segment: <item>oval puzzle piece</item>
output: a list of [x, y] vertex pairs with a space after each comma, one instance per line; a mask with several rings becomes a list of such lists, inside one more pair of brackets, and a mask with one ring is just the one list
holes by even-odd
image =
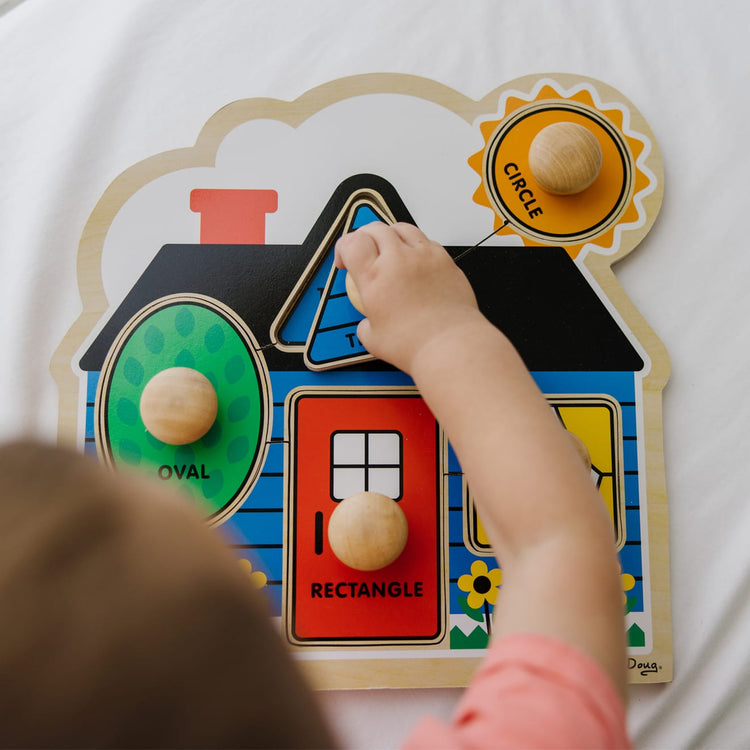
[[[96, 437], [98, 451], [109, 465], [136, 466], [190, 495], [209, 519], [216, 523], [226, 518], [249, 492], [258, 476], [265, 454], [270, 423], [270, 385], [265, 364], [251, 333], [230, 310], [213, 300], [195, 295], [162, 298], [144, 309], [131, 320], [110, 349], [100, 380], [96, 405]], [[216, 395], [216, 417], [209, 429], [196, 439], [182, 444], [170, 444], [168, 433], [157, 432], [161, 439], [147, 429], [140, 407], [146, 387], [170, 371], [183, 372], [194, 372], [209, 383]]]

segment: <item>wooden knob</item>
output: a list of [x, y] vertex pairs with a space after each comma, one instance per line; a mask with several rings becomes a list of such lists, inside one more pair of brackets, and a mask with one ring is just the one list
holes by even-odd
[[338, 503], [329, 520], [328, 529], [328, 541], [336, 557], [347, 566], [360, 571], [371, 571], [383, 568], [395, 561], [400, 555], [405, 547], [408, 535], [408, 524], [405, 514], [397, 502], [382, 494], [366, 491], [351, 496]]
[[599, 174], [602, 163], [602, 150], [596, 136], [584, 126], [571, 122], [559, 122], [546, 127], [539, 132], [532, 142], [529, 152], [529, 167], [535, 179], [544, 190], [554, 194], [569, 195], [581, 192], [591, 185]]
[[212, 426], [216, 418], [218, 406], [216, 393], [210, 382], [205, 376], [193, 369], [182, 367], [175, 367], [158, 372], [146, 385], [142, 393], [140, 403], [140, 414], [146, 429], [158, 440], [171, 445], [182, 445], [194, 442], [204, 436]]
[[354, 308], [363, 315], [365, 315], [361, 298], [359, 291], [350, 273], [347, 272], [345, 279], [345, 285], [348, 298]]

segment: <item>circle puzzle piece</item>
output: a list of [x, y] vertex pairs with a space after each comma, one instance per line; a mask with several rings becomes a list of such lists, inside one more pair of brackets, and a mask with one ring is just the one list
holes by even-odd
[[494, 210], [499, 235], [520, 235], [527, 245], [562, 245], [573, 258], [586, 246], [619, 258], [631, 251], [652, 226], [661, 205], [662, 166], [658, 148], [648, 125], [636, 109], [615, 90], [600, 83], [575, 81], [570, 76], [558, 76], [555, 80], [527, 78], [514, 82], [514, 88], [501, 97], [498, 115], [479, 124], [486, 146], [470, 157], [469, 164], [481, 175], [482, 183], [473, 200]]
[[269, 376], [250, 331], [230, 310], [214, 300], [196, 295], [179, 295], [158, 300], [133, 317], [114, 342], [102, 370], [95, 407], [97, 449], [107, 464], [137, 466], [190, 495], [213, 523], [224, 519], [241, 503], [256, 481], [265, 456], [270, 417]]
[[[510, 219], [510, 224], [521, 234], [548, 244], [581, 243], [595, 238], [616, 225], [632, 198], [634, 164], [623, 137], [610, 122], [595, 110], [580, 105], [545, 101], [524, 107], [502, 122], [493, 134], [488, 145], [485, 168], [489, 199], [497, 212]], [[557, 195], [549, 192], [535, 179], [529, 160], [535, 138], [548, 127], [563, 123], [585, 128], [594, 135], [602, 150], [602, 166], [596, 178], [587, 188], [572, 195]]]

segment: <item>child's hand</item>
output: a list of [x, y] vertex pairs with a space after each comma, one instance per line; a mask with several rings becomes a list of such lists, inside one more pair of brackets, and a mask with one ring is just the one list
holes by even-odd
[[409, 373], [416, 354], [424, 346], [451, 329], [482, 320], [473, 291], [468, 281], [441, 245], [430, 240], [415, 226], [403, 223], [390, 226], [380, 223], [372, 223], [342, 237], [336, 245], [336, 265], [351, 274], [359, 292], [366, 317], [358, 326], [358, 338], [370, 353]]

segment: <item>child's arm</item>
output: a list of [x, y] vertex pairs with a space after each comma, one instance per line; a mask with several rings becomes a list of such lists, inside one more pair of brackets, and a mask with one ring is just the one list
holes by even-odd
[[371, 224], [342, 238], [337, 245], [337, 266], [347, 268], [358, 288], [367, 317], [357, 331], [362, 344], [373, 354], [410, 374], [452, 443], [470, 485], [489, 538], [503, 569], [503, 584], [495, 621], [494, 635], [523, 631], [544, 634], [565, 640], [596, 659], [624, 695], [624, 631], [622, 599], [611, 524], [602, 501], [570, 440], [508, 340], [480, 314], [469, 282], [441, 246], [410, 225]]

